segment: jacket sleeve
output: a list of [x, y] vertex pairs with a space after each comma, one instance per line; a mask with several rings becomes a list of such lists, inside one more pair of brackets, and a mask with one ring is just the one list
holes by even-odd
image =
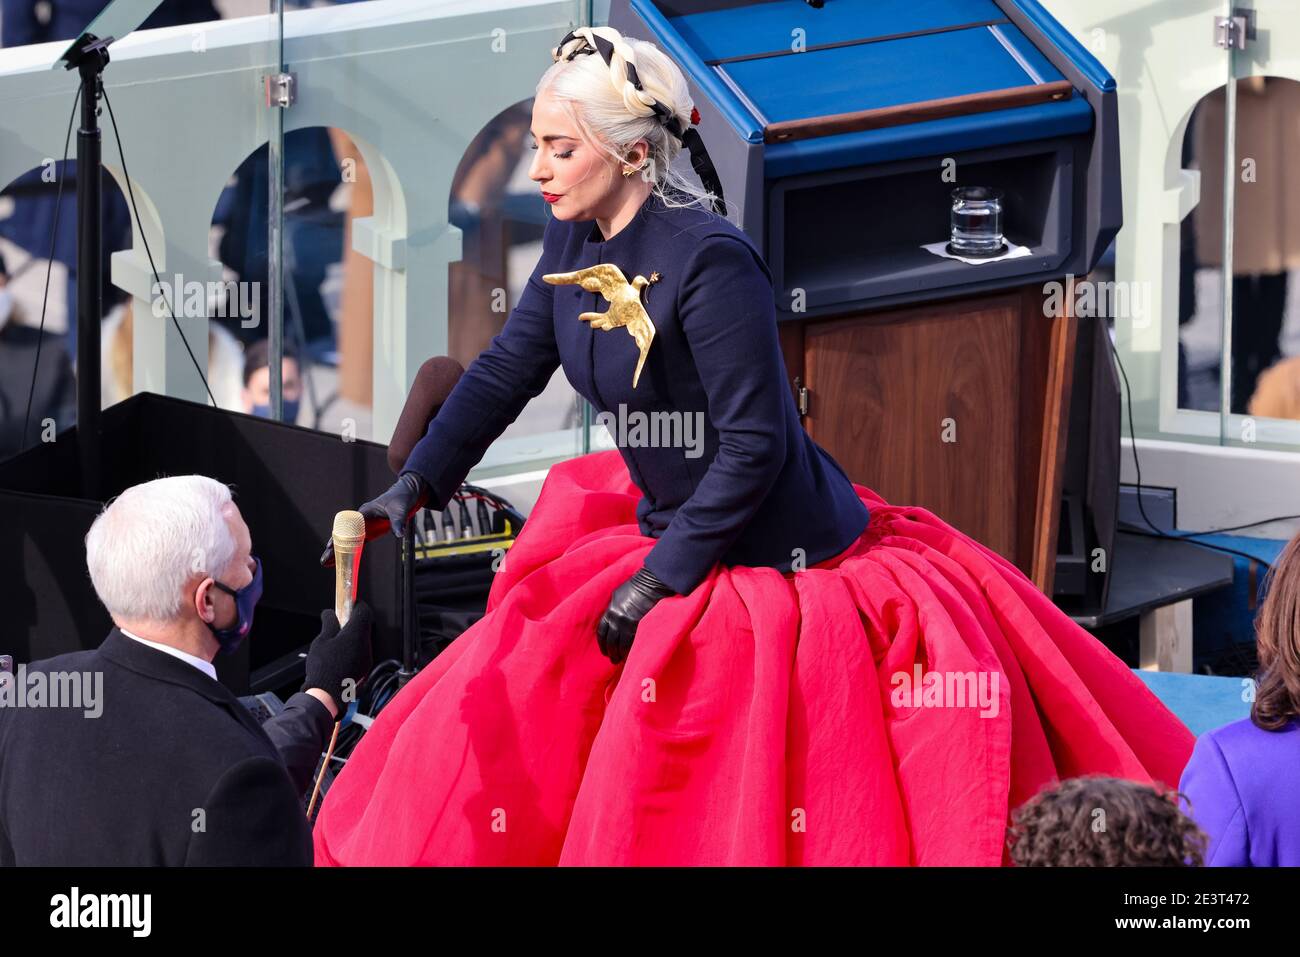
[[191, 837], [185, 861], [186, 866], [310, 866], [313, 862], [311, 837], [304, 809], [283, 766], [271, 757], [257, 756], [240, 761], [220, 777], [204, 803], [202, 825]]
[[262, 724], [262, 728], [278, 751], [290, 776], [296, 792], [300, 795], [304, 794], [311, 782], [332, 730], [333, 719], [327, 707], [312, 695], [301, 692], [290, 697], [281, 713], [270, 718]]
[[542, 256], [503, 329], [468, 367], [421, 439], [413, 448], [402, 471], [415, 471], [431, 486], [430, 508], [443, 509], [494, 440], [516, 419], [528, 401], [543, 391], [560, 362], [554, 335], [553, 286], [540, 279], [543, 274], [555, 272], [563, 248], [563, 227], [552, 216], [544, 231]]
[[786, 445], [783, 402], [789, 398], [776, 324], [773, 289], [765, 266], [740, 238], [722, 235], [704, 239], [686, 263], [678, 303], [678, 316], [707, 396], [708, 414], [719, 435], [719, 449], [693, 494], [677, 511], [643, 564], [658, 578], [680, 594], [688, 594], [723, 556], [761, 505], [785, 463]]
[[1180, 782], [1180, 790], [1185, 801], [1184, 809], [1208, 837], [1205, 860], [1206, 866], [1251, 866], [1248, 831], [1247, 833], [1244, 809], [1234, 780], [1222, 750], [1210, 732], [1198, 739]]

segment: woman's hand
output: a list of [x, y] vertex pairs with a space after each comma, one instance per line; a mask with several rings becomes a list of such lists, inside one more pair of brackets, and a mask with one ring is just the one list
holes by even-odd
[[597, 637], [599, 650], [615, 664], [621, 663], [629, 652], [640, 620], [662, 599], [676, 594], [676, 592], [643, 567], [614, 591], [608, 606], [598, 624]]
[[[427, 484], [414, 472], [409, 471], [401, 474], [395, 483], [386, 491], [374, 499], [360, 506], [358, 510], [365, 519], [365, 540], [369, 541], [381, 536], [391, 529], [398, 539], [403, 537], [407, 520], [427, 502], [429, 491]], [[328, 568], [334, 566], [334, 552], [332, 539], [327, 543], [320, 560], [321, 565]]]

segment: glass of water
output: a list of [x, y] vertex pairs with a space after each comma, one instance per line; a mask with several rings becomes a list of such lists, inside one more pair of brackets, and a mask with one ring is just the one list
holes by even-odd
[[1005, 251], [1006, 247], [1002, 230], [1003, 190], [980, 186], [955, 187], [951, 192], [951, 233], [948, 250], [955, 254], [966, 256], [995, 256]]

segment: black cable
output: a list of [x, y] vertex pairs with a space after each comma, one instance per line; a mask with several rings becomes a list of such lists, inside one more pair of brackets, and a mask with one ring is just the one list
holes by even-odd
[[1142, 487], [1140, 462], [1136, 445], [1136, 433], [1133, 416], [1133, 408], [1130, 384], [1115, 342], [1108, 329], [1106, 337], [1119, 370], [1124, 384], [1130, 441], [1132, 450], [1136, 476], [1137, 500], [1140, 514], [1149, 527], [1160, 537], [1167, 537], [1167, 533], [1158, 528], [1146, 514], [1142, 498]]
[[[1142, 499], [1142, 487], [1140, 466], [1133, 415], [1133, 408], [1130, 384], [1114, 340], [1107, 331], [1106, 339], [1109, 344], [1124, 383], [1130, 441], [1135, 470], [1137, 499], [1140, 514], [1152, 532], [1140, 531], [1131, 526], [1125, 530], [1132, 534], [1171, 540], [1184, 540], [1196, 536], [1202, 536], [1263, 523], [1274, 519], [1229, 528], [1180, 534], [1172, 534], [1156, 527], [1145, 511]], [[1202, 547], [1238, 556], [1262, 564], [1271, 571], [1272, 563], [1258, 557], [1226, 546], [1202, 542], [1192, 542]]]
[[373, 687], [374, 682], [377, 680], [381, 672], [389, 668], [399, 668], [401, 664], [397, 659], [390, 658], [382, 661], [375, 665], [372, 669], [366, 681], [365, 686], [367, 688]]
[[[19, 445], [19, 451], [26, 448], [31, 409], [37, 377], [46, 313], [48, 305], [48, 296], [57, 235], [57, 228], [67, 164], [72, 129], [78, 109], [81, 91], [78, 85], [65, 139], [65, 146], [62, 164], [58, 174], [59, 180], [54, 217], [51, 231], [50, 246], [38, 338], [22, 433]], [[73, 317], [70, 313], [68, 319], [70, 328], [75, 336], [75, 329], [72, 325]]]
[[[150, 263], [155, 282], [158, 286], [162, 284], [147, 241], [147, 237], [140, 220], [115, 118], [108, 95], [108, 90], [106, 86], [101, 90], [108, 109], [132, 209], [135, 216], [136, 225]], [[207, 379], [171, 309], [171, 304], [164, 295], [169, 315], [177, 331], [214, 407], [219, 407], [210, 389]]]
[[[1192, 541], [1191, 543], [1206, 548], [1216, 550], [1241, 557], [1263, 565], [1269, 569], [1273, 567], [1271, 563], [1252, 554], [1225, 546], [1204, 542]], [[1144, 531], [1127, 523], [1120, 523], [1121, 529], [1127, 533], [1143, 537], [1174, 539], [1183, 537]]]
[[525, 522], [525, 517], [506, 499], [486, 489], [469, 483], [462, 484], [462, 490], [473, 494], [480, 495], [492, 502], [498, 511], [507, 516], [513, 524], [516, 533], [522, 528]]
[[[391, 658], [380, 662], [374, 666], [361, 686], [360, 695], [357, 701], [356, 715], [373, 719], [388, 700], [377, 703], [380, 696], [386, 693], [396, 677], [396, 672], [400, 667], [400, 662]], [[364, 735], [366, 730], [360, 723], [353, 721], [341, 730], [335, 747], [334, 756], [341, 763], [346, 763], [346, 759]]]
[[1205, 531], [1181, 532], [1173, 537], [1192, 538], [1197, 536], [1215, 534], [1246, 529], [1276, 522], [1300, 519], [1300, 514], [1277, 516], [1239, 525], [1219, 528]]

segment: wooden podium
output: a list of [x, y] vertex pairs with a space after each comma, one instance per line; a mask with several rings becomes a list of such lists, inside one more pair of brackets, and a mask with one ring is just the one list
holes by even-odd
[[844, 467], [851, 479], [869, 487], [893, 504], [922, 506], [1015, 563], [1047, 594], [1051, 595], [1076, 331], [1071, 315], [1045, 315], [1043, 287], [1038, 283], [1011, 290], [892, 309], [854, 311], [841, 316], [782, 321], [780, 328], [787, 367], [808, 433]]

